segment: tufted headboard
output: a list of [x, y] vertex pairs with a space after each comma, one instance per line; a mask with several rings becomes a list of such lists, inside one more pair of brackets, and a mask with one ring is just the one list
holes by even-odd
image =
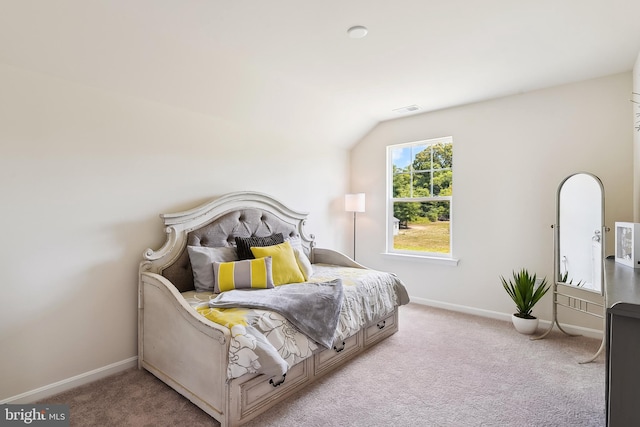
[[314, 244], [314, 235], [306, 235], [303, 229], [307, 214], [292, 210], [266, 194], [251, 192], [239, 192], [228, 194], [191, 210], [174, 214], [161, 214], [166, 226], [167, 240], [159, 250], [148, 249], [143, 253], [144, 259], [140, 266], [140, 272], [148, 271], [160, 274], [169, 280], [181, 292], [194, 289], [192, 270], [186, 246], [222, 247], [235, 246], [235, 237], [268, 236], [274, 233], [282, 233], [285, 239], [296, 241], [311, 258]]

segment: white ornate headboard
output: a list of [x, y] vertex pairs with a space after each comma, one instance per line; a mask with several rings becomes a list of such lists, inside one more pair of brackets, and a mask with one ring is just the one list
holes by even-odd
[[265, 237], [275, 233], [282, 233], [285, 239], [298, 239], [307, 255], [312, 256], [312, 249], [315, 245], [315, 235], [304, 233], [304, 227], [308, 214], [291, 209], [268, 195], [256, 192], [234, 192], [219, 197], [210, 202], [190, 210], [177, 213], [160, 215], [166, 227], [167, 239], [159, 250], [150, 249], [145, 250], [139, 272], [147, 271], [161, 274], [172, 282], [180, 292], [194, 289], [192, 269], [186, 249], [187, 245], [213, 247], [235, 246], [235, 237], [247, 237], [254, 236]]

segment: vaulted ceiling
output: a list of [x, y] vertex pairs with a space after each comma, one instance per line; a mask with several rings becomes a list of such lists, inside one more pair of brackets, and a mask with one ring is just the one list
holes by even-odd
[[[392, 110], [415, 104], [422, 108], [413, 114], [631, 70], [640, 49], [640, 0], [318, 0], [0, 0], [0, 63], [50, 75], [108, 91], [141, 98], [229, 120], [295, 140], [349, 147], [380, 122], [402, 116]], [[360, 40], [348, 37], [347, 29], [353, 25], [366, 25], [369, 34]]]

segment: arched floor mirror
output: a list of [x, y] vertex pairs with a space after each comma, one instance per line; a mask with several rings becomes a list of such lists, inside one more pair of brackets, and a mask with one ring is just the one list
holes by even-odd
[[[550, 333], [555, 325], [565, 334], [572, 335], [563, 328], [558, 319], [558, 307], [563, 307], [605, 320], [604, 268], [605, 242], [604, 189], [602, 183], [598, 177], [590, 173], [581, 172], [570, 175], [561, 182], [557, 190], [556, 207], [556, 222], [552, 227], [554, 231], [554, 258], [553, 307], [552, 321], [549, 329], [542, 335], [531, 339], [542, 339]], [[594, 356], [582, 363], [593, 362], [604, 349], [604, 337], [601, 344]], [[599, 294], [597, 298], [588, 298], [583, 292]]]

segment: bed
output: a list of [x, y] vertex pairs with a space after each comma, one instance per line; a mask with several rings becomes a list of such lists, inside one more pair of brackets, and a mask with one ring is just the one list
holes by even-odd
[[165, 227], [165, 241], [159, 249], [146, 249], [139, 270], [138, 317], [138, 364], [187, 398], [226, 427], [243, 424], [398, 330], [398, 307], [409, 302], [405, 287], [394, 274], [369, 269], [337, 251], [315, 247], [315, 236], [304, 231], [307, 214], [292, 209], [266, 194], [246, 191], [227, 194], [188, 211], [160, 215]]

